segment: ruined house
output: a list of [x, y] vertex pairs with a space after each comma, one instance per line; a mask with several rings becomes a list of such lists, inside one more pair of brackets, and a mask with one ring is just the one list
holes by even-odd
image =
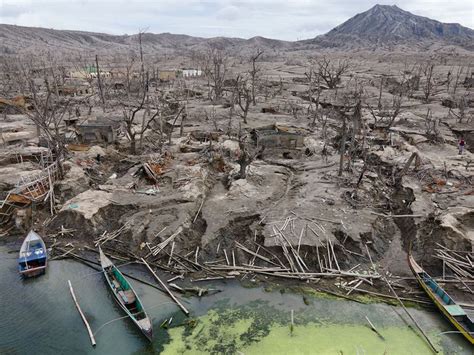
[[84, 85], [72, 85], [68, 86], [64, 85], [65, 86], [61, 86], [58, 90], [58, 94], [61, 96], [78, 96], [87, 94], [91, 92], [91, 90], [88, 86]]
[[171, 81], [176, 79], [177, 78], [177, 74], [175, 70], [160, 70], [158, 73], [158, 77], [160, 81], [165, 82]]
[[256, 128], [251, 131], [251, 136], [254, 143], [256, 145], [263, 148], [262, 156], [281, 156], [285, 158], [296, 158], [301, 156], [304, 146], [304, 136], [306, 135], [305, 130], [291, 127], [275, 125], [273, 125]]
[[88, 122], [83, 124], [77, 125], [75, 129], [77, 138], [78, 141], [83, 144], [100, 143], [104, 143], [108, 144], [116, 142], [117, 137], [117, 129], [116, 125], [112, 123], [92, 122]]
[[189, 78], [198, 77], [202, 75], [202, 70], [198, 69], [182, 69], [181, 72], [182, 77], [185, 78]]

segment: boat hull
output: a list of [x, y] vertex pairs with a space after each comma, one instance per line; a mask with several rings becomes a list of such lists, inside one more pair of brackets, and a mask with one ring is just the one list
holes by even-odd
[[[143, 308], [143, 306], [138, 296], [124, 276], [103, 253], [99, 248], [102, 269], [104, 274], [106, 283], [112, 294], [115, 301], [120, 307], [140, 330], [143, 335], [151, 342], [153, 338], [153, 330], [151, 321]], [[126, 303], [135, 309], [136, 313], [132, 313], [123, 302], [123, 297], [127, 298], [130, 297], [134, 299]], [[141, 315], [141, 319], [137, 319], [137, 315]], [[111, 279], [113, 276], [116, 287]], [[122, 297], [118, 294], [122, 291]], [[128, 292], [128, 295], [125, 295], [124, 291]], [[117, 288], [117, 283], [119, 283], [119, 288]]]
[[459, 323], [457, 319], [452, 316], [447, 310], [442, 302], [438, 298], [430, 287], [426, 283], [420, 275], [424, 273], [428, 276], [420, 266], [413, 259], [410, 254], [408, 258], [410, 268], [415, 276], [418, 282], [423, 289], [436, 306], [442, 313], [452, 325], [454, 325], [459, 332], [472, 344], [474, 344], [474, 338], [472, 334], [464, 327]]
[[46, 270], [48, 257], [46, 246], [42, 238], [38, 234], [33, 231], [30, 231], [24, 240], [20, 249], [18, 260], [18, 270], [21, 275], [26, 278], [38, 276], [44, 274]]
[[26, 278], [34, 277], [39, 276], [45, 274], [47, 265], [39, 267], [25, 270], [21, 270], [19, 271], [22, 276]]
[[[145, 337], [151, 342], [153, 339], [153, 333], [151, 328], [150, 331], [148, 331], [140, 326], [132, 316], [128, 309], [123, 305], [118, 296], [115, 292], [112, 291], [112, 294], [115, 301], [120, 307], [129, 317], [132, 322], [137, 326]], [[112, 287], [109, 280], [106, 275], [106, 283], [109, 288], [112, 289]]]

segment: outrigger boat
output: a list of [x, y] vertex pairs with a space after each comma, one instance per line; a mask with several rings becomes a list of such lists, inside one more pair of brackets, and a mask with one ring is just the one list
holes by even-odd
[[411, 255], [409, 253], [408, 258], [409, 266], [415, 275], [418, 282], [435, 304], [445, 316], [471, 344], [474, 344], [474, 322], [466, 313], [464, 309], [460, 306], [449, 296], [447, 292], [442, 289], [431, 276], [425, 272], [423, 268], [419, 266]]
[[42, 238], [34, 231], [30, 231], [23, 242], [20, 249], [18, 261], [19, 267], [19, 272], [25, 277], [31, 277], [40, 275], [44, 273], [46, 269], [47, 265], [47, 250], [44, 242]]
[[99, 246], [100, 261], [106, 281], [112, 292], [116, 301], [137, 326], [149, 341], [152, 341], [153, 335], [152, 324], [143, 307], [142, 303], [130, 284], [117, 267], [113, 264], [111, 260], [105, 256], [100, 247]]

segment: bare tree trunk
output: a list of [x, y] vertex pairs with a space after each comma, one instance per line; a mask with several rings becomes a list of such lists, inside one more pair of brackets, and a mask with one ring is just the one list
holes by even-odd
[[151, 116], [150, 115], [150, 108], [148, 104], [148, 97], [147, 99], [147, 105], [142, 117], [142, 122], [141, 133], [139, 139], [139, 146], [141, 150], [143, 146], [143, 138], [146, 127], [147, 117]]
[[187, 115], [185, 112], [182, 116], [180, 127], [180, 137], [182, 137], [184, 133], [184, 123], [187, 117]]
[[258, 49], [256, 55], [255, 55], [251, 58], [252, 64], [252, 69], [250, 73], [251, 75], [251, 91], [252, 105], [255, 106], [256, 104], [256, 95], [255, 91], [257, 76], [259, 69], [256, 65], [256, 62], [261, 55], [263, 54], [263, 50]]
[[103, 109], [105, 112], [105, 101], [102, 84], [100, 72], [98, 57], [98, 55], [95, 56], [96, 64], [96, 69], [97, 73], [98, 85], [101, 101], [102, 101]]
[[136, 141], [135, 134], [131, 134], [130, 137], [130, 151], [132, 155], [135, 155], [136, 153]]
[[429, 103], [430, 97], [432, 95], [434, 83], [433, 82], [433, 78], [435, 65], [433, 64], [428, 64], [425, 68], [424, 73], [426, 77], [426, 82], [424, 88], [423, 86], [424, 95], [424, 99], [425, 103]]
[[381, 79], [379, 91], [378, 104], [378, 109], [381, 110], [382, 108], [382, 95], [384, 79], [383, 76]]
[[453, 86], [453, 94], [457, 94], [456, 93], [460, 79], [461, 76], [464, 69], [465, 68], [461, 66], [457, 68], [455, 79]]
[[346, 118], [344, 114], [342, 114], [343, 122], [342, 133], [340, 151], [340, 158], [339, 165], [338, 176], [342, 176], [345, 148], [347, 137]]
[[360, 101], [356, 106], [356, 108], [352, 118], [352, 128], [351, 141], [349, 149], [347, 166], [347, 170], [350, 171], [353, 164], [353, 158], [356, 140], [356, 135], [358, 131], [359, 127], [360, 115]]

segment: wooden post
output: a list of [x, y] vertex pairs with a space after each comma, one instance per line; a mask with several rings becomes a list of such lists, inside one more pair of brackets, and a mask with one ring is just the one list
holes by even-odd
[[92, 331], [88, 322], [79, 305], [75, 296], [74, 291], [71, 284], [70, 280], [68, 280], [69, 288], [71, 294], [74, 302], [79, 313], [87, 329], [92, 345], [92, 346], [96, 346], [96, 342]]
[[152, 269], [143, 257], [141, 259], [144, 264], [149, 270], [156, 279], [166, 291], [170, 296], [177, 304], [183, 311], [186, 315], [189, 315], [189, 312], [174, 295], [168, 288], [166, 285], [158, 276]]

